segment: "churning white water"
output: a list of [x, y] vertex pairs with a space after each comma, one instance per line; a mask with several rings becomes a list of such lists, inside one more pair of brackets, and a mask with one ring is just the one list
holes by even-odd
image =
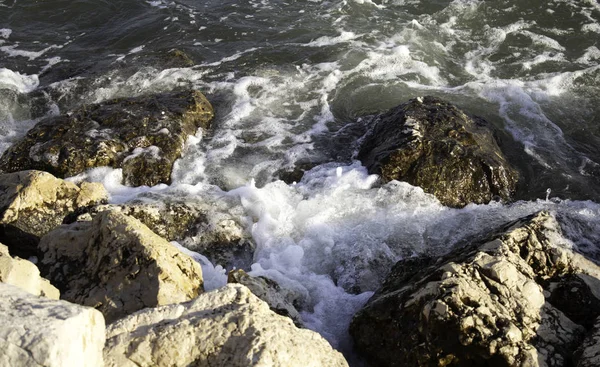
[[[304, 322], [342, 350], [349, 350], [348, 324], [351, 317], [377, 288], [391, 266], [403, 257], [421, 254], [439, 255], [478, 233], [545, 208], [560, 218], [568, 243], [598, 260], [599, 227], [600, 99], [600, 7], [595, 0], [514, 1], [318, 0], [204, 1], [125, 1], [111, 5], [82, 1], [66, 8], [66, 14], [37, 19], [33, 14], [53, 14], [66, 3], [60, 0], [37, 6], [30, 0], [0, 0], [0, 19], [11, 19], [7, 24], [0, 23], [0, 148], [2, 152], [44, 116], [61, 113], [82, 104], [182, 88], [197, 88], [207, 95], [217, 111], [212, 130], [189, 137], [184, 155], [174, 166], [171, 185], [132, 188], [121, 185], [121, 170], [99, 167], [73, 179], [103, 182], [111, 194], [111, 202], [123, 203], [150, 192], [155, 199], [174, 197], [222, 203], [221, 209], [234, 214], [257, 245], [250, 274], [267, 276], [298, 295]], [[449, 209], [418, 188], [398, 181], [383, 185], [354, 159], [357, 144], [370, 119], [358, 117], [378, 113], [415, 97], [429, 94], [448, 99], [468, 112], [483, 116], [503, 134], [505, 152], [522, 173], [519, 200], [509, 204], [470, 205], [463, 209]], [[191, 254], [202, 264], [207, 288], [219, 287], [227, 281], [224, 268], [199, 254]], [[187, 67], [162, 66], [158, 55], [173, 48], [183, 49], [195, 63]], [[288, 184], [278, 180], [278, 172], [307, 161], [315, 165], [298, 183]]]

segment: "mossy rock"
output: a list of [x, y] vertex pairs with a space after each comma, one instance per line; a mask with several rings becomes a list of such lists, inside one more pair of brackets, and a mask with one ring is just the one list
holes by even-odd
[[422, 188], [426, 192], [435, 195], [442, 204], [452, 207], [463, 207], [470, 203], [487, 203], [495, 199], [510, 200], [515, 193], [518, 176], [517, 171], [510, 166], [499, 147], [488, 124], [481, 118], [469, 116], [452, 104], [437, 98], [428, 96], [413, 99], [378, 116], [373, 121], [374, 125], [363, 141], [358, 157], [371, 173], [379, 174], [384, 182], [395, 180], [404, 181]]
[[84, 106], [71, 112], [42, 120], [21, 139], [8, 149], [0, 159], [0, 169], [7, 173], [29, 169], [48, 171], [58, 177], [66, 177], [76, 175], [90, 168], [105, 166], [122, 168], [126, 183], [133, 186], [146, 185], [151, 186], [161, 183], [170, 183], [170, 174], [174, 161], [181, 156], [185, 141], [189, 135], [195, 134], [198, 128], [208, 128], [214, 115], [213, 108], [202, 93], [193, 90], [130, 98], [113, 99], [99, 104]]

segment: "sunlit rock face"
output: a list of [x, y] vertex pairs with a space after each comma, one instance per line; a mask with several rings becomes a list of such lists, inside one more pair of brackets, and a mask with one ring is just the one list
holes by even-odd
[[84, 106], [62, 115], [48, 118], [41, 121], [20, 140], [8, 149], [0, 159], [0, 169], [6, 172], [11, 172], [29, 169], [37, 169], [50, 172], [59, 177], [73, 176], [93, 167], [109, 166], [122, 169], [125, 183], [134, 186], [146, 185], [151, 186], [161, 183], [170, 183], [171, 170], [175, 160], [181, 157], [185, 141], [189, 135], [194, 135], [198, 128], [208, 128], [213, 117], [213, 109], [202, 93], [195, 91], [185, 91], [132, 98], [114, 99], [98, 104]]
[[103, 353], [106, 367], [151, 366], [228, 366], [235, 367], [258, 366], [301, 367], [310, 366], [337, 367], [348, 366], [343, 356], [332, 348], [328, 342], [315, 332], [305, 329], [298, 329], [289, 318], [278, 315], [269, 309], [269, 305], [252, 294], [247, 287], [237, 284], [232, 284], [204, 294], [189, 302], [143, 310], [111, 324], [107, 330], [107, 342]]
[[[409, 366], [565, 366], [572, 361], [588, 330], [592, 329], [594, 319], [600, 315], [600, 267], [566, 246], [559, 224], [554, 217], [546, 212], [541, 213], [510, 224], [487, 240], [470, 244], [442, 258], [414, 258], [401, 261], [395, 265], [383, 285], [354, 318], [350, 330], [358, 348], [374, 365]], [[580, 355], [594, 354], [583, 346]]]
[[0, 365], [13, 367], [38, 366], [56, 367], [69, 366], [102, 367], [103, 363], [102, 351], [105, 341], [105, 323], [102, 314], [93, 308], [85, 307], [58, 300], [35, 296], [19, 288], [0, 282], [0, 345]]
[[61, 290], [62, 299], [95, 308], [102, 312], [108, 323], [144, 308], [186, 301], [194, 298], [203, 291], [202, 271], [200, 265], [136, 219], [115, 211], [106, 211], [97, 215], [92, 221], [75, 223], [62, 226], [51, 232], [40, 240], [40, 266], [43, 275]]
[[66, 216], [78, 210], [107, 202], [108, 194], [102, 184], [85, 182], [79, 185], [57, 178], [46, 172], [30, 170], [4, 174], [0, 174], [0, 241], [7, 245], [11, 254], [24, 258], [37, 255], [37, 245], [41, 237], [61, 224]]
[[433, 194], [445, 205], [453, 207], [463, 207], [470, 203], [487, 203], [494, 199], [509, 200], [515, 192], [518, 174], [507, 162], [485, 121], [480, 118], [469, 116], [455, 106], [438, 98], [428, 96], [411, 100], [377, 117], [372, 128], [363, 141], [358, 157], [371, 173], [378, 173], [385, 182], [392, 180], [405, 181], [413, 185], [422, 187], [424, 191]]

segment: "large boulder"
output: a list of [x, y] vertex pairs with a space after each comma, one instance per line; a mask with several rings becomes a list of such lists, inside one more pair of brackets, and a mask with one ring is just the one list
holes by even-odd
[[0, 358], [0, 366], [23, 367], [35, 366], [52, 367], [74, 366], [97, 367], [103, 366], [103, 357], [102, 353], [105, 340], [105, 324], [102, 314], [92, 308], [84, 307], [63, 301], [34, 296], [18, 288], [11, 285], [0, 283]]
[[11, 172], [29, 169], [37, 169], [50, 172], [60, 177], [73, 176], [93, 167], [106, 166], [122, 168], [125, 183], [133, 186], [169, 183], [172, 166], [175, 160], [181, 156], [184, 144], [189, 135], [194, 135], [198, 128], [207, 128], [213, 116], [212, 106], [199, 91], [187, 91], [132, 98], [116, 99], [93, 105], [83, 107], [71, 112], [42, 120], [21, 139], [8, 149], [0, 159], [0, 170]]
[[99, 214], [91, 221], [73, 223], [69, 225], [63, 225], [42, 238], [39, 245], [41, 256], [39, 265], [43, 275], [61, 290], [61, 298], [76, 303], [93, 307], [101, 311], [108, 323], [143, 308], [186, 301], [196, 297], [203, 291], [202, 271], [200, 265], [161, 237], [157, 235], [136, 219], [115, 211], [106, 211]]
[[191, 302], [143, 310], [111, 324], [107, 330], [107, 342], [103, 353], [106, 367], [212, 366], [244, 367], [251, 366], [319, 367], [332, 366], [347, 366], [346, 360], [315, 332], [296, 328], [290, 319], [273, 313], [267, 304], [256, 297], [244, 286], [231, 284], [222, 288], [203, 294]]
[[379, 174], [384, 181], [399, 180], [421, 187], [426, 192], [433, 194], [445, 205], [453, 207], [462, 207], [470, 203], [487, 203], [493, 199], [509, 200], [515, 192], [518, 174], [507, 162], [485, 121], [477, 117], [471, 117], [453, 105], [437, 98], [428, 96], [421, 98], [415, 98], [376, 117], [373, 122], [373, 127], [363, 140], [358, 157], [371, 173]]
[[533, 216], [511, 224], [505, 228], [503, 233], [491, 236], [488, 240], [469, 244], [440, 259], [416, 258], [401, 261], [395, 265], [381, 288], [355, 316], [349, 329], [357, 347], [374, 365], [397, 366], [568, 366], [593, 321], [600, 315], [600, 267], [568, 248], [555, 218], [545, 211]]
[[47, 172], [35, 171], [23, 171], [6, 174], [0, 174], [0, 241], [7, 245], [12, 255], [28, 258], [37, 255], [37, 245], [41, 237], [62, 223], [66, 216], [78, 210], [107, 202], [108, 194], [102, 184], [84, 182], [79, 185], [57, 178]]
[[7, 247], [0, 243], [0, 282], [10, 284], [18, 287], [36, 296], [44, 296], [53, 299], [59, 299], [59, 292], [57, 288], [52, 285], [49, 281], [41, 277], [39, 270], [35, 264], [27, 260], [11, 257]]
[[124, 204], [113, 204], [101, 205], [91, 208], [85, 213], [79, 213], [78, 220], [86, 220], [100, 212], [107, 210], [117, 211], [135, 218], [142, 222], [158, 235], [170, 241], [176, 241], [186, 248], [204, 255], [215, 265], [219, 264], [228, 269], [237, 268], [248, 268], [252, 263], [255, 246], [250, 235], [244, 228], [239, 218], [243, 213], [230, 213], [228, 204], [224, 199], [214, 200], [202, 197], [192, 198], [148, 193]]

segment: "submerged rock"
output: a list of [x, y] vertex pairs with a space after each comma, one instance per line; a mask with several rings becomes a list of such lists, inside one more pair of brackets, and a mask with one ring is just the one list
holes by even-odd
[[345, 359], [318, 334], [309, 330], [295, 328], [290, 319], [273, 313], [267, 304], [256, 297], [244, 285], [231, 285], [203, 294], [189, 302], [140, 311], [110, 325], [107, 330], [107, 342], [103, 353], [106, 367], [181, 366], [224, 366], [233, 367], [262, 366], [300, 367], [313, 366], [347, 366]]
[[102, 353], [105, 340], [105, 324], [102, 314], [96, 310], [62, 301], [35, 296], [11, 285], [0, 283], [0, 358], [0, 366], [23, 367], [36, 366], [55, 367], [72, 366], [99, 367], [103, 366], [103, 358]]
[[52, 285], [49, 281], [41, 277], [37, 266], [30, 261], [18, 258], [11, 257], [7, 247], [0, 243], [0, 282], [16, 286], [36, 296], [44, 296], [53, 299], [59, 299], [59, 292], [57, 288]]
[[116, 211], [106, 211], [99, 214], [91, 221], [63, 225], [42, 238], [39, 245], [41, 255], [40, 266], [43, 275], [49, 279], [60, 289], [62, 299], [95, 308], [102, 311], [108, 323], [143, 308], [186, 301], [195, 297], [203, 291], [202, 271], [200, 265], [168, 242], [154, 233], [139, 221]]
[[294, 306], [294, 302], [298, 296], [292, 292], [281, 288], [278, 283], [273, 280], [263, 276], [254, 277], [249, 275], [241, 269], [233, 270], [228, 273], [228, 283], [233, 284], [241, 284], [245, 286], [255, 295], [269, 305], [270, 309], [280, 315], [288, 317], [292, 320], [297, 327], [303, 327], [303, 325], [300, 314]]
[[50, 172], [60, 177], [73, 176], [93, 167], [106, 166], [122, 168], [125, 183], [133, 186], [146, 185], [151, 186], [161, 183], [170, 183], [170, 174], [174, 161], [181, 156], [185, 141], [189, 135], [194, 135], [199, 127], [207, 128], [213, 116], [212, 106], [199, 91], [185, 91], [187, 92], [168, 93], [141, 97], [110, 100], [99, 104], [82, 107], [66, 114], [42, 120], [21, 139], [8, 149], [0, 159], [0, 170], [11, 172], [29, 169], [37, 169]]
[[428, 96], [420, 98], [413, 99], [377, 117], [371, 130], [366, 136], [361, 146], [358, 157], [371, 173], [379, 174], [385, 182], [393, 180], [405, 181], [434, 195], [445, 205], [453, 207], [462, 207], [470, 203], [487, 203], [496, 198], [508, 201], [515, 193], [518, 174], [508, 163], [497, 144], [485, 121], [477, 117], [470, 117], [453, 105], [437, 98]]
[[513, 223], [501, 234], [492, 236], [490, 240], [465, 246], [440, 259], [407, 259], [397, 263], [382, 286], [354, 318], [349, 329], [358, 349], [375, 365], [400, 366], [567, 366], [572, 360], [574, 351], [578, 348], [591, 321], [600, 315], [600, 267], [561, 244], [561, 229], [555, 218], [547, 213], [543, 212], [532, 217]]
[[0, 241], [8, 246], [11, 254], [25, 258], [37, 255], [37, 245], [41, 237], [62, 223], [65, 216], [83, 208], [107, 202], [108, 194], [102, 184], [84, 182], [79, 185], [59, 179], [48, 173], [39, 171], [23, 171], [0, 175]]

